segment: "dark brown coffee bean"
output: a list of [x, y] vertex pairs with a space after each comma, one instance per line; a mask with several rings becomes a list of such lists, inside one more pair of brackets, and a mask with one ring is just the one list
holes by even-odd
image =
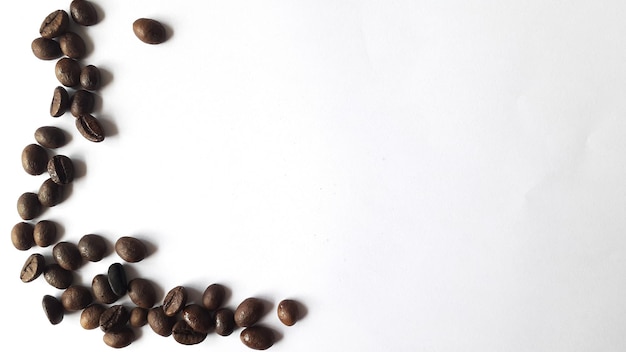
[[182, 310], [186, 304], [188, 295], [187, 294], [187, 290], [182, 286], [177, 286], [169, 291], [166, 295], [163, 302], [163, 310], [167, 316], [174, 316]]
[[123, 348], [129, 346], [135, 339], [135, 334], [133, 330], [126, 326], [116, 330], [108, 331], [103, 335], [103, 339], [104, 343], [110, 347], [115, 348]]
[[119, 296], [123, 296], [127, 291], [127, 280], [125, 270], [122, 264], [118, 263], [114, 263], [109, 266], [108, 271], [108, 281], [111, 288], [114, 293]]
[[114, 293], [110, 286], [109, 281], [107, 276], [103, 274], [98, 274], [93, 278], [92, 283], [92, 290], [95, 300], [101, 303], [105, 304], [109, 304], [113, 303], [119, 299], [119, 296]]
[[182, 312], [182, 319], [188, 324], [190, 328], [197, 332], [204, 333], [208, 333], [214, 326], [214, 321], [210, 313], [207, 309], [202, 306], [198, 304], [190, 304], [185, 307]]
[[97, 262], [103, 259], [106, 253], [107, 249], [107, 245], [105, 239], [101, 236], [94, 234], [88, 234], [83, 236], [82, 236], [77, 245], [80, 253], [82, 257], [89, 261], [93, 262]]
[[49, 177], [40, 187], [38, 193], [38, 198], [40, 202], [43, 206], [49, 207], [53, 207], [59, 204], [63, 201], [64, 195], [64, 186], [56, 183], [51, 179]]
[[100, 318], [102, 314], [106, 309], [102, 304], [94, 303], [85, 308], [81, 313], [80, 318], [80, 324], [84, 329], [91, 330], [96, 328], [100, 326]]
[[59, 43], [62, 53], [68, 57], [74, 59], [79, 59], [83, 58], [86, 54], [86, 46], [84, 41], [81, 36], [74, 32], [68, 32], [58, 37]]
[[92, 91], [100, 88], [101, 80], [101, 75], [100, 71], [96, 66], [92, 65], [88, 65], [83, 67], [81, 71], [80, 80], [80, 84], [83, 89]]
[[33, 175], [39, 175], [45, 172], [47, 164], [49, 159], [48, 152], [41, 146], [37, 144], [29, 144], [23, 149], [21, 157], [22, 165], [24, 169], [28, 174]]
[[128, 236], [123, 236], [118, 239], [115, 244], [115, 251], [121, 258], [127, 262], [134, 263], [138, 262], [144, 259], [147, 253], [147, 249], [144, 243], [140, 240], [136, 238]]
[[20, 217], [24, 220], [32, 220], [42, 214], [43, 208], [42, 204], [39, 201], [38, 197], [36, 193], [29, 192], [25, 192], [18, 198], [17, 205], [17, 211]]
[[299, 317], [299, 311], [298, 304], [295, 300], [286, 299], [279, 302], [277, 309], [277, 314], [280, 321], [287, 326], [291, 326], [295, 324]]
[[80, 134], [86, 139], [93, 142], [100, 142], [104, 140], [105, 136], [104, 131], [101, 125], [97, 119], [93, 115], [87, 114], [83, 114], [76, 118], [76, 126]]
[[243, 330], [240, 334], [240, 338], [243, 343], [248, 347], [252, 349], [259, 350], [265, 350], [269, 348], [274, 344], [275, 338], [274, 332], [270, 329], [266, 327], [262, 326], [252, 326]]
[[223, 302], [226, 294], [225, 287], [219, 284], [212, 284], [207, 287], [203, 293], [202, 298], [202, 303], [205, 308], [212, 311], [216, 310], [222, 306]]
[[70, 110], [71, 113], [74, 117], [78, 117], [83, 114], [89, 114], [93, 112], [95, 104], [95, 98], [94, 94], [86, 90], [80, 89], [75, 92], [71, 99]]
[[64, 86], [69, 87], [74, 87], [80, 84], [80, 76], [81, 68], [79, 62], [69, 57], [65, 57], [58, 60], [55, 66], [55, 73], [56, 77], [60, 83]]
[[219, 308], [215, 313], [214, 319], [215, 321], [215, 331], [218, 335], [225, 336], [229, 336], [234, 330], [235, 326], [234, 317], [234, 313], [231, 309], [227, 308]]
[[78, 285], [72, 285], [67, 288], [61, 295], [61, 302], [66, 311], [77, 311], [83, 309], [92, 303], [93, 299], [92, 295], [89, 289], [85, 287]]
[[195, 345], [200, 343], [206, 339], [208, 333], [204, 333], [193, 330], [184, 320], [180, 320], [175, 323], [172, 329], [172, 335], [174, 340], [181, 344], [186, 345]]
[[55, 325], [59, 323], [63, 320], [64, 314], [64, 309], [60, 301], [56, 298], [50, 295], [45, 295], [42, 300], [42, 306], [45, 314], [51, 324]]
[[63, 10], [56, 10], [51, 13], [45, 18], [40, 27], [39, 31], [42, 37], [51, 39], [61, 35], [65, 33], [69, 29], [70, 23], [69, 16], [67, 12]]
[[25, 222], [19, 222], [13, 226], [11, 233], [11, 240], [16, 249], [23, 251], [27, 250], [33, 247], [35, 243], [34, 238], [34, 228], [32, 224]]
[[70, 13], [73, 20], [78, 24], [84, 26], [89, 26], [97, 24], [98, 20], [98, 16], [97, 11], [93, 4], [86, 0], [75, 0], [70, 3]]
[[118, 329], [123, 326], [128, 322], [130, 316], [129, 312], [125, 306], [121, 305], [113, 305], [105, 310], [101, 315], [99, 324], [102, 331], [110, 331]]
[[52, 255], [54, 260], [58, 264], [63, 268], [67, 270], [75, 270], [81, 267], [83, 259], [77, 246], [73, 243], [63, 241], [65, 242], [60, 242], [55, 245], [52, 250]]
[[149, 44], [158, 44], [163, 43], [166, 39], [166, 31], [164, 26], [159, 22], [153, 19], [144, 18], [140, 18], [133, 22], [133, 31], [137, 38], [143, 42]]
[[[35, 131], [34, 136], [35, 140], [43, 147], [53, 149], [61, 147], [66, 144], [66, 138], [65, 134], [63, 130], [57, 127], [51, 126], [42, 126]], [[47, 166], [47, 160], [46, 163]]]
[[34, 281], [37, 278], [43, 273], [45, 266], [45, 259], [42, 254], [34, 253], [29, 256], [24, 264], [20, 273], [20, 277], [21, 281], [26, 283]]
[[59, 44], [56, 40], [40, 37], [33, 40], [31, 44], [31, 48], [34, 55], [38, 58], [42, 60], [51, 60], [56, 59], [62, 56], [62, 52]]
[[152, 330], [159, 335], [166, 337], [170, 336], [172, 333], [172, 328], [176, 322], [176, 318], [172, 316], [167, 316], [163, 310], [163, 306], [159, 306], [150, 309], [147, 316], [147, 321]]
[[72, 160], [68, 157], [64, 155], [54, 155], [48, 162], [47, 166], [47, 170], [49, 174], [51, 179], [56, 183], [63, 185], [71, 183], [73, 181], [75, 173], [73, 164]]
[[51, 263], [46, 265], [43, 275], [45, 280], [52, 286], [58, 289], [65, 289], [71, 286], [73, 282], [73, 275], [72, 271], [67, 270], [55, 263]]
[[157, 297], [155, 288], [149, 280], [141, 278], [136, 278], [129, 281], [128, 286], [128, 293], [129, 297], [133, 303], [140, 307], [148, 309], [153, 307], [156, 302]]
[[56, 241], [57, 233], [57, 225], [53, 221], [47, 220], [40, 220], [34, 227], [33, 235], [35, 244], [41, 247], [47, 247], [51, 245]]
[[147, 323], [148, 309], [140, 307], [135, 307], [130, 311], [130, 315], [129, 322], [130, 326], [138, 328], [141, 327], [145, 326]]
[[67, 110], [70, 106], [70, 102], [71, 102], [69, 94], [65, 88], [61, 86], [57, 86], [54, 90], [52, 101], [50, 107], [50, 115], [53, 117], [58, 117], [63, 115]]
[[264, 310], [264, 306], [263, 302], [259, 299], [252, 297], [250, 297], [241, 302], [235, 311], [234, 318], [236, 325], [240, 327], [246, 327], [250, 326], [254, 324], [260, 320], [263, 314]]

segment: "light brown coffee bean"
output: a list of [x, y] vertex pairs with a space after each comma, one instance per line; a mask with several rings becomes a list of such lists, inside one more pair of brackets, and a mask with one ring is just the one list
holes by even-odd
[[64, 314], [64, 309], [60, 301], [56, 297], [49, 295], [45, 295], [42, 300], [42, 305], [44, 312], [50, 323], [54, 325], [59, 324], [63, 320]]
[[103, 335], [103, 339], [104, 343], [110, 347], [117, 348], [123, 348], [129, 346], [135, 339], [135, 334], [133, 330], [126, 326], [116, 330], [108, 331]]
[[142, 327], [146, 325], [147, 323], [148, 309], [140, 307], [135, 307], [130, 311], [130, 315], [129, 322], [130, 326], [138, 328], [138, 327]]
[[50, 107], [50, 115], [53, 117], [59, 117], [63, 115], [67, 110], [70, 106], [71, 101], [69, 94], [65, 88], [61, 86], [58, 86], [54, 89], [52, 101]]
[[80, 318], [80, 324], [84, 329], [91, 330], [96, 328], [100, 326], [100, 318], [102, 314], [106, 309], [102, 304], [94, 303], [85, 308], [81, 313]]
[[56, 40], [47, 38], [40, 37], [33, 40], [31, 44], [31, 49], [34, 55], [38, 58], [42, 60], [53, 60], [58, 58], [62, 56], [62, 52], [59, 44]]
[[37, 246], [42, 247], [47, 247], [51, 245], [56, 241], [57, 233], [57, 226], [55, 222], [48, 220], [41, 220], [35, 224], [33, 232], [34, 241]]
[[295, 324], [299, 317], [299, 312], [298, 303], [295, 301], [290, 299], [286, 299], [279, 302], [277, 309], [277, 314], [280, 321], [287, 326], [291, 326]]
[[50, 177], [54, 182], [58, 184], [65, 185], [71, 183], [74, 179], [75, 173], [74, 166], [72, 160], [68, 157], [64, 155], [55, 155], [48, 161], [47, 166], [47, 170]]
[[265, 350], [269, 348], [274, 344], [275, 338], [274, 332], [270, 329], [266, 327], [262, 326], [252, 326], [244, 329], [240, 334], [240, 338], [243, 343], [248, 347], [252, 349], [259, 350]]
[[75, 270], [81, 267], [83, 262], [83, 259], [78, 248], [74, 243], [65, 241], [57, 243], [53, 248], [52, 251], [53, 260], [63, 268], [67, 270]]
[[43, 211], [43, 207], [38, 198], [38, 194], [31, 192], [25, 192], [18, 198], [17, 205], [17, 211], [19, 216], [24, 220], [30, 220], [34, 219], [40, 215]]
[[176, 321], [176, 317], [166, 315], [164, 311], [162, 306], [158, 306], [150, 309], [147, 316], [147, 321], [152, 330], [159, 335], [166, 337], [170, 336], [172, 333], [172, 329]]
[[114, 293], [110, 286], [109, 281], [107, 276], [103, 274], [97, 274], [92, 281], [92, 290], [95, 300], [101, 303], [105, 304], [109, 304], [113, 303], [119, 299], [119, 296]]
[[33, 175], [40, 175], [46, 171], [47, 164], [49, 159], [48, 152], [41, 146], [37, 144], [28, 144], [23, 150], [21, 156], [21, 160], [23, 168], [28, 174]]
[[61, 302], [66, 311], [77, 311], [85, 308], [92, 303], [93, 299], [92, 295], [89, 289], [85, 287], [78, 285], [72, 285], [67, 288], [61, 295]]
[[113, 305], [105, 310], [101, 315], [99, 323], [101, 330], [106, 332], [118, 329], [126, 325], [129, 319], [130, 315], [128, 310], [122, 305]]
[[95, 104], [95, 95], [89, 91], [82, 89], [78, 89], [73, 95], [71, 99], [70, 110], [71, 114], [75, 117], [85, 114], [89, 114], [93, 112]]
[[133, 31], [137, 38], [143, 42], [149, 44], [158, 44], [163, 43], [166, 39], [166, 31], [164, 26], [158, 21], [153, 19], [144, 18], [140, 18], [133, 22]]
[[79, 62], [69, 57], [65, 57], [58, 60], [55, 66], [55, 73], [56, 77], [61, 84], [66, 87], [74, 87], [80, 84], [80, 76], [81, 68]]
[[264, 305], [262, 301], [258, 298], [250, 297], [241, 302], [235, 311], [234, 316], [234, 320], [237, 326], [242, 327], [246, 327], [250, 326], [254, 324], [260, 320], [264, 312]]
[[69, 31], [59, 36], [58, 40], [62, 53], [68, 57], [74, 59], [79, 59], [83, 58], [86, 54], [86, 45], [82, 37], [78, 34], [74, 32]]
[[42, 147], [53, 149], [61, 147], [65, 145], [67, 141], [66, 136], [63, 130], [57, 127], [53, 126], [42, 126], [37, 129], [34, 134], [35, 139]]
[[219, 309], [223, 303], [226, 293], [225, 287], [219, 284], [212, 284], [207, 287], [203, 293], [202, 298], [202, 303], [205, 308], [212, 311]]
[[231, 309], [227, 308], [219, 308], [215, 313], [214, 319], [215, 321], [215, 331], [218, 335], [225, 336], [229, 336], [234, 330], [235, 326], [234, 317], [234, 313]]
[[43, 275], [45, 280], [52, 286], [58, 289], [66, 289], [72, 285], [73, 281], [73, 275], [72, 271], [67, 270], [55, 263], [50, 263], [45, 266]]
[[174, 316], [182, 310], [186, 304], [187, 300], [187, 290], [182, 286], [177, 286], [169, 291], [166, 295], [163, 302], [163, 309], [164, 313], [168, 316]]
[[128, 236], [122, 236], [116, 241], [115, 246], [115, 251], [121, 258], [127, 262], [134, 263], [138, 262], [142, 260], [146, 257], [147, 252], [147, 248], [144, 243], [140, 240], [134, 237]]
[[87, 65], [82, 68], [80, 76], [80, 84], [83, 89], [93, 91], [99, 89], [101, 84], [101, 75], [100, 71], [96, 66], [92, 65]]
[[103, 259], [106, 253], [107, 249], [107, 245], [105, 239], [101, 236], [94, 234], [89, 234], [82, 236], [77, 245], [79, 251], [82, 257], [89, 261], [93, 262], [97, 262]]
[[64, 195], [64, 186], [56, 183], [49, 177], [40, 187], [37, 194], [40, 202], [43, 206], [48, 207], [53, 207], [59, 204], [63, 201]]
[[202, 306], [198, 304], [188, 304], [182, 311], [182, 318], [188, 325], [192, 329], [197, 332], [204, 333], [208, 333], [214, 326], [214, 321], [210, 313], [207, 309]]
[[45, 38], [51, 39], [59, 36], [65, 33], [69, 29], [70, 25], [69, 15], [66, 11], [62, 10], [56, 10], [51, 13], [45, 18], [40, 27], [40, 35]]
[[72, 19], [78, 24], [84, 26], [90, 26], [94, 25], [98, 23], [98, 14], [96, 9], [94, 5], [90, 1], [84, 0], [73, 0], [70, 4], [70, 14]]
[[29, 256], [24, 264], [20, 273], [20, 277], [21, 281], [26, 283], [34, 281], [37, 278], [43, 273], [45, 266], [45, 259], [42, 255], [38, 253], [34, 253]]
[[192, 329], [184, 320], [180, 320], [175, 323], [172, 329], [172, 335], [175, 341], [181, 344], [186, 345], [195, 345], [200, 343], [206, 339], [208, 333], [199, 332]]
[[93, 115], [87, 114], [83, 114], [76, 118], [76, 126], [80, 134], [86, 139], [93, 142], [102, 142], [105, 138], [104, 130], [99, 122]]
[[155, 288], [149, 280], [142, 278], [135, 278], [130, 280], [128, 284], [128, 295], [132, 302], [136, 304], [137, 306], [148, 309], [153, 307], [156, 302], [157, 297]]
[[19, 222], [13, 226], [11, 233], [11, 239], [12, 243], [17, 250], [25, 251], [33, 247], [35, 243], [34, 240], [34, 228], [32, 224], [25, 222]]

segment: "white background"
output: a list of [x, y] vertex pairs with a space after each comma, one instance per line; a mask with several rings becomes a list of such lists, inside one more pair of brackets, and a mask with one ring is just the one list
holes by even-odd
[[[12, 1], [0, 22], [3, 44], [0, 211], [2, 232], [2, 344], [32, 349], [109, 351], [99, 330], [85, 331], [79, 326], [78, 313], [68, 314], [59, 326], [49, 325], [40, 306], [43, 294], [61, 295], [41, 278], [25, 285], [17, 275], [28, 254], [39, 252], [49, 256], [51, 248], [17, 251], [10, 242], [11, 226], [20, 221], [15, 204], [21, 192], [36, 192], [46, 176], [29, 176], [21, 168], [20, 155], [38, 127], [50, 124], [64, 129], [73, 137], [68, 145], [53, 152], [72, 157], [80, 171], [67, 201], [41, 215], [61, 224], [61, 240], [77, 242], [84, 233], [101, 234], [111, 243], [128, 234], [145, 240], [153, 251], [146, 260], [133, 265], [128, 275], [146, 277], [157, 283], [160, 296], [176, 285], [186, 285], [194, 301], [210, 283], [220, 282], [230, 289], [227, 306], [234, 308], [244, 298], [254, 296], [267, 300], [273, 308], [262, 320], [282, 337], [270, 350], [274, 351], [626, 351], [626, 73], [626, 1], [402, 0], [206, 1], [94, 0], [103, 19], [93, 27], [78, 29], [88, 43], [89, 54], [81, 63], [99, 66], [105, 79], [94, 115], [102, 120], [108, 135], [103, 143], [89, 143], [76, 132], [71, 114], [55, 119], [47, 113], [56, 81], [53, 62], [35, 59], [29, 47], [46, 15], [57, 9], [69, 9], [69, 0]], [[203, 344], [189, 348], [155, 334], [146, 325], [128, 350], [246, 351], [236, 332], [227, 338], [211, 334]], [[132, 22], [139, 17], [157, 18], [167, 26], [172, 37], [155, 47], [141, 42], [132, 33]], [[307, 315], [293, 327], [282, 326], [273, 311], [282, 298], [294, 298], [306, 305]], [[77, 282], [85, 284], [119, 258], [113, 252], [100, 263], [87, 264], [77, 272]]]

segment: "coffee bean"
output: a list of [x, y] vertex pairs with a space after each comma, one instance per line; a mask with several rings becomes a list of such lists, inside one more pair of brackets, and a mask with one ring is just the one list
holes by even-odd
[[226, 294], [225, 287], [219, 284], [212, 284], [207, 287], [203, 293], [202, 298], [202, 303], [205, 308], [212, 311], [217, 309], [221, 307]]
[[75, 174], [74, 168], [72, 160], [68, 157], [64, 155], [54, 155], [48, 162], [47, 166], [47, 170], [49, 174], [51, 179], [56, 183], [63, 185], [71, 183], [73, 181]]
[[57, 233], [57, 225], [53, 221], [47, 220], [42, 220], [35, 224], [33, 234], [35, 244], [41, 247], [47, 247], [51, 245], [56, 241]]
[[195, 345], [200, 343], [206, 339], [208, 333], [204, 333], [193, 330], [184, 320], [180, 320], [173, 325], [172, 331], [172, 335], [175, 341], [181, 344], [186, 345]]
[[23, 149], [21, 157], [22, 165], [24, 169], [28, 174], [33, 175], [39, 175], [45, 172], [48, 161], [49, 160], [48, 153], [43, 147], [37, 144], [29, 144]]
[[145, 326], [147, 323], [148, 309], [140, 307], [135, 307], [130, 311], [130, 315], [129, 322], [130, 326], [138, 328], [141, 327]]
[[57, 86], [54, 90], [52, 101], [50, 107], [50, 115], [53, 117], [58, 117], [63, 115], [67, 110], [70, 106], [70, 102], [71, 102], [69, 94], [65, 88], [61, 86]]
[[55, 263], [50, 263], [45, 266], [43, 275], [45, 280], [52, 286], [58, 289], [65, 289], [71, 286], [73, 279], [73, 275], [72, 271], [67, 270]]
[[42, 254], [34, 253], [29, 256], [24, 264], [20, 273], [20, 277], [21, 281], [26, 283], [34, 281], [37, 278], [43, 273], [45, 265], [45, 259]]
[[89, 261], [93, 262], [97, 262], [103, 259], [106, 253], [107, 249], [107, 245], [103, 237], [95, 234], [89, 234], [82, 236], [78, 243], [78, 249], [82, 257]]
[[243, 343], [248, 347], [252, 349], [259, 350], [265, 350], [271, 347], [274, 343], [275, 338], [274, 333], [271, 329], [263, 326], [254, 326], [245, 328], [240, 334], [240, 338]]
[[153, 19], [144, 18], [140, 18], [133, 22], [133, 31], [137, 38], [143, 42], [149, 44], [160, 44], [166, 40], [166, 31], [164, 26], [159, 22]]
[[59, 36], [65, 33], [69, 29], [70, 25], [69, 16], [67, 12], [63, 10], [56, 10], [51, 13], [45, 18], [40, 27], [39, 31], [42, 37], [51, 39]]
[[163, 310], [163, 306], [160, 306], [152, 308], [148, 311], [147, 320], [148, 324], [155, 333], [162, 336], [167, 337], [171, 335], [173, 326], [176, 322], [176, 318], [172, 316], [167, 316]]
[[154, 287], [150, 281], [146, 279], [140, 278], [133, 278], [128, 284], [128, 293], [129, 297], [133, 303], [140, 307], [148, 309], [153, 307], [156, 302], [156, 291]]
[[263, 314], [264, 310], [264, 306], [263, 302], [259, 299], [252, 297], [250, 297], [241, 302], [237, 308], [236, 308], [234, 316], [235, 324], [240, 327], [246, 327], [250, 326], [254, 324], [260, 320]]
[[93, 115], [87, 114], [83, 114], [76, 118], [75, 122], [77, 129], [82, 136], [86, 139], [93, 142], [99, 142], [103, 141], [105, 137], [103, 128], [97, 119]]
[[166, 295], [163, 302], [163, 310], [167, 316], [174, 316], [182, 310], [186, 304], [187, 300], [187, 290], [182, 286], [177, 286], [169, 291]]
[[[43, 147], [53, 149], [61, 147], [66, 144], [66, 138], [65, 134], [63, 130], [57, 127], [51, 126], [42, 126], [35, 131], [34, 136], [35, 140]], [[46, 164], [47, 166], [47, 159]]]
[[128, 310], [122, 305], [113, 305], [105, 310], [101, 315], [99, 323], [101, 330], [106, 332], [118, 329], [123, 326], [128, 322], [130, 316]]
[[95, 98], [94, 94], [86, 90], [78, 89], [71, 98], [70, 111], [74, 117], [78, 117], [83, 114], [89, 114], [93, 112], [95, 104]]
[[56, 298], [50, 295], [45, 295], [42, 300], [42, 306], [45, 314], [51, 324], [55, 325], [59, 323], [63, 320], [64, 314], [64, 309], [60, 301]]
[[74, 32], [68, 32], [58, 37], [59, 43], [62, 53], [68, 57], [74, 59], [79, 59], [83, 58], [86, 54], [86, 46], [84, 41], [81, 36]]
[[190, 304], [185, 307], [182, 311], [182, 318], [188, 325], [192, 329], [197, 332], [204, 333], [208, 333], [214, 326], [214, 321], [209, 311], [202, 306], [198, 304]]
[[38, 193], [38, 198], [40, 202], [43, 206], [49, 207], [53, 207], [59, 204], [63, 201], [64, 195], [64, 186], [56, 183], [51, 179], [49, 177], [40, 187]]
[[73, 20], [78, 24], [84, 26], [88, 26], [95, 25], [98, 21], [98, 16], [97, 11], [93, 4], [86, 0], [75, 0], [70, 3], [70, 13]]
[[100, 326], [100, 318], [102, 314], [106, 309], [102, 304], [94, 303], [85, 308], [81, 313], [80, 318], [80, 324], [84, 329], [91, 330], [96, 328]]
[[89, 289], [85, 287], [78, 285], [72, 285], [67, 288], [61, 295], [61, 302], [66, 311], [77, 311], [83, 309], [93, 302], [93, 298]]
[[67, 270], [75, 270], [81, 267], [83, 259], [78, 248], [74, 243], [68, 242], [63, 241], [58, 243], [53, 247], [52, 252], [53, 260], [63, 268]]
[[31, 220], [39, 216], [43, 212], [43, 207], [38, 198], [38, 194], [30, 192], [25, 192], [18, 198], [17, 205], [17, 211], [20, 217], [24, 220]]
[[125, 270], [121, 263], [114, 263], [109, 266], [108, 273], [108, 281], [112, 291], [119, 296], [123, 296], [127, 291], [127, 282]]
[[106, 304], [110, 304], [118, 300], [119, 296], [114, 293], [110, 286], [108, 277], [103, 274], [99, 274], [93, 277], [92, 284], [92, 290], [95, 300], [101, 303]]
[[42, 60], [51, 60], [56, 59], [62, 56], [62, 52], [59, 44], [56, 40], [40, 37], [33, 40], [31, 44], [31, 49], [34, 55], [38, 58]]
[[225, 336], [229, 336], [234, 330], [235, 326], [234, 317], [234, 313], [231, 309], [227, 308], [219, 308], [215, 313], [214, 319], [215, 321], [215, 331], [218, 335]]
[[32, 224], [25, 222], [19, 222], [13, 226], [11, 233], [11, 240], [16, 249], [23, 251], [25, 251], [33, 247], [35, 243], [34, 238], [34, 228]]
[[123, 236], [118, 239], [115, 244], [115, 251], [121, 258], [127, 262], [134, 263], [138, 262], [144, 259], [147, 253], [147, 249], [144, 243], [140, 240], [136, 238], [128, 236]]
[[80, 76], [81, 68], [79, 62], [69, 57], [65, 57], [58, 60], [55, 66], [55, 73], [56, 77], [60, 83], [64, 86], [69, 87], [74, 87], [80, 84]]
[[103, 335], [103, 339], [104, 343], [110, 347], [115, 348], [123, 348], [129, 346], [135, 339], [135, 334], [133, 330], [126, 326], [118, 330], [108, 331]]
[[277, 314], [280, 321], [287, 326], [291, 326], [295, 324], [299, 317], [299, 310], [297, 302], [289, 299], [286, 299], [279, 302], [277, 309]]
[[83, 89], [92, 91], [100, 88], [101, 80], [101, 75], [100, 71], [96, 66], [92, 65], [87, 65], [82, 68], [80, 76], [80, 84]]

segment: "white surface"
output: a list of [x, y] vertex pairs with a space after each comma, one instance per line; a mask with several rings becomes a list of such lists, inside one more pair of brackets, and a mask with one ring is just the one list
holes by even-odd
[[[92, 50], [82, 62], [100, 67], [107, 76], [95, 115], [104, 121], [109, 135], [101, 145], [85, 141], [76, 131], [70, 114], [54, 120], [47, 113], [55, 85], [54, 62], [39, 61], [29, 50], [44, 17], [57, 8], [69, 9], [69, 0], [12, 1], [3, 21], [3, 135], [0, 148], [3, 176], [0, 209], [5, 241], [2, 247], [3, 318], [0, 323], [4, 345], [33, 348], [108, 351], [98, 331], [84, 331], [73, 313], [57, 326], [49, 325], [39, 304], [44, 294], [61, 294], [41, 279], [26, 285], [17, 276], [28, 253], [50, 253], [50, 248], [19, 252], [10, 244], [10, 228], [19, 221], [14, 204], [21, 192], [36, 191], [46, 176], [29, 176], [21, 169], [20, 155], [37, 127], [49, 124], [67, 129], [74, 139], [56, 152], [72, 157], [83, 171], [67, 201], [42, 215], [63, 225], [62, 240], [76, 241], [86, 233], [99, 233], [112, 242], [122, 234], [148, 240], [157, 250], [130, 273], [157, 281], [162, 293], [179, 284], [188, 286], [196, 299], [208, 284], [219, 281], [233, 291], [226, 305], [234, 307], [247, 296], [263, 297], [276, 305], [282, 298], [295, 297], [307, 306], [308, 315], [293, 327], [281, 327], [273, 311], [262, 320], [283, 335], [271, 351], [626, 351], [626, 142], [626, 20], [625, 1], [513, 1], [507, 0], [365, 1], [94, 1], [105, 18], [83, 32]], [[145, 329], [129, 349], [244, 351], [237, 332], [226, 338], [211, 334], [203, 344], [188, 348]], [[131, 23], [141, 16], [162, 20], [174, 35], [158, 47], [143, 44], [132, 34]], [[88, 264], [78, 272], [84, 284], [119, 258], [113, 253], [98, 264]]]

